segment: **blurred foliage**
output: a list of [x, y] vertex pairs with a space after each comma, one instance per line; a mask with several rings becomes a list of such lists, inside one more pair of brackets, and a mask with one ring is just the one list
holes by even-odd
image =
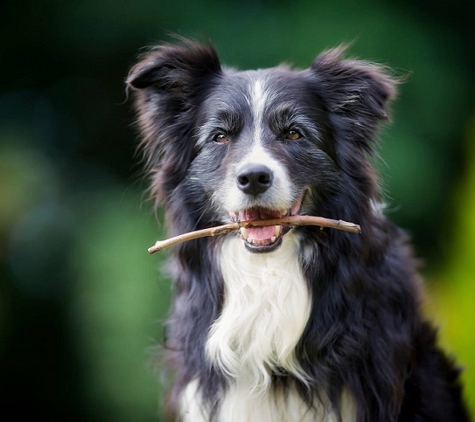
[[[475, 272], [474, 246], [475, 242], [475, 166], [470, 166], [466, 178], [456, 192], [456, 203], [463, 204], [458, 210], [457, 223], [453, 229], [453, 237], [450, 247], [450, 256], [444, 269], [436, 276], [438, 279], [436, 284], [431, 285], [431, 297], [433, 301], [428, 303], [427, 310], [429, 315], [438, 321], [441, 328], [440, 332], [443, 346], [456, 353], [458, 359], [464, 370], [462, 378], [466, 387], [466, 395], [472, 410], [475, 410], [475, 361], [474, 357], [475, 343], [475, 315], [474, 311], [475, 297], [475, 291], [473, 287], [473, 279]], [[475, 113], [468, 133], [466, 153], [469, 162], [475, 163]]]
[[324, 1], [244, 0], [240, 2], [211, 0], [77, 1], [44, 0], [28, 2], [3, 2], [0, 8], [2, 77], [0, 81], [0, 379], [2, 413], [13, 410], [18, 420], [31, 414], [51, 420], [144, 421], [160, 420], [158, 408], [163, 394], [151, 361], [163, 330], [160, 321], [167, 312], [170, 286], [163, 270], [163, 255], [150, 257], [145, 251], [162, 233], [142, 194], [133, 119], [122, 82], [141, 47], [172, 38], [169, 32], [212, 39], [226, 65], [247, 68], [272, 66], [283, 61], [302, 67], [308, 67], [318, 51], [344, 43], [352, 43], [347, 54], [387, 64], [406, 80], [393, 107], [394, 123], [383, 131], [378, 165], [390, 217], [413, 234], [418, 254], [426, 258], [432, 300], [426, 311], [441, 324], [442, 341], [466, 367], [467, 396], [475, 413], [474, 328], [472, 281], [475, 220], [475, 130], [467, 124], [474, 115], [475, 39], [471, 3], [461, 0], [381, 2], [344, 0]]
[[[107, 414], [110, 421], [142, 421], [151, 420], [151, 416], [157, 413], [158, 391], [153, 368], [157, 344], [161, 339], [161, 330], [155, 322], [168, 306], [171, 290], [164, 279], [159, 286], [155, 281], [157, 271], [148, 264], [150, 257], [145, 253], [146, 245], [153, 245], [155, 236], [163, 236], [163, 233], [154, 233], [152, 224], [145, 224], [143, 218], [122, 199], [123, 192], [107, 190], [76, 198], [74, 208], [84, 206], [88, 209], [85, 224], [86, 229], [79, 234], [72, 256], [71, 277], [77, 278], [73, 292], [74, 302], [71, 308], [75, 347], [80, 350], [83, 368], [82, 379], [88, 387], [87, 396], [101, 414]], [[160, 265], [163, 261], [163, 254], [155, 259]], [[144, 365], [148, 359], [151, 365]], [[149, 334], [145, 336], [145, 328]]]

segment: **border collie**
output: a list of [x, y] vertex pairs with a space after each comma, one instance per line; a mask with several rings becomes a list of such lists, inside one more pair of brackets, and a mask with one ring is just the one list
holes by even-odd
[[173, 247], [171, 260], [174, 282], [174, 298], [166, 329], [169, 361], [175, 372], [169, 402], [175, 419], [187, 422], [320, 422], [467, 421], [469, 417], [462, 403], [457, 369], [437, 346], [435, 330], [420, 314], [421, 293], [417, 269], [405, 234], [383, 216], [376, 175], [370, 163], [379, 124], [388, 119], [388, 102], [394, 97], [396, 82], [383, 67], [362, 61], [343, 59], [343, 47], [319, 54], [309, 69], [296, 71], [284, 66], [263, 70], [241, 71], [222, 67], [213, 46], [185, 40], [177, 45], [161, 45], [145, 54], [130, 72], [127, 84], [133, 90], [147, 171], [151, 179], [151, 195], [164, 209], [171, 236], [226, 223], [300, 214], [340, 219], [362, 225], [362, 235], [312, 227], [281, 227], [250, 228], [218, 237], [197, 239]]

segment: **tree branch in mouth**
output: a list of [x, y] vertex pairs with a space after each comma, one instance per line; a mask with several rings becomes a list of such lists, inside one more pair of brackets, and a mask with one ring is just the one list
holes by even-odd
[[291, 226], [319, 226], [321, 229], [326, 228], [331, 228], [354, 233], [361, 234], [361, 229], [359, 225], [353, 223], [340, 220], [335, 220], [322, 217], [299, 215], [277, 218], [245, 221], [232, 223], [190, 232], [164, 240], [156, 242], [154, 246], [150, 247], [147, 251], [151, 254], [176, 244], [203, 237], [212, 237], [226, 234], [230, 232], [239, 230], [242, 228], [274, 226], [276, 225]]

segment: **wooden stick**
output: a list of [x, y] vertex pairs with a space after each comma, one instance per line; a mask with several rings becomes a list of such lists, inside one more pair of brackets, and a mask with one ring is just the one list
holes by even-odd
[[261, 227], [278, 225], [297, 226], [304, 226], [309, 225], [313, 226], [327, 227], [359, 234], [361, 233], [361, 229], [359, 225], [339, 220], [335, 220], [322, 217], [298, 215], [278, 218], [254, 220], [232, 223], [187, 233], [161, 241], [157, 241], [154, 246], [150, 247], [147, 251], [151, 254], [176, 244], [194, 239], [205, 237], [211, 237], [226, 234], [232, 231], [240, 230], [240, 228]]

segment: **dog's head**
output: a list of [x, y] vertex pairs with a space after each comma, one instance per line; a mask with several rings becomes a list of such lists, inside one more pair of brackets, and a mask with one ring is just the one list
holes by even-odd
[[[345, 189], [355, 189], [369, 200], [375, 183], [367, 169], [366, 153], [372, 150], [373, 137], [379, 122], [387, 118], [387, 102], [394, 94], [394, 81], [383, 73], [380, 67], [360, 61], [341, 59], [342, 49], [331, 50], [318, 56], [308, 70], [294, 71], [286, 67], [240, 72], [222, 68], [215, 50], [210, 46], [187, 41], [178, 46], [166, 45], [149, 52], [130, 72], [127, 82], [136, 92], [136, 103], [146, 159], [153, 178], [151, 194], [169, 210], [169, 218], [184, 227], [184, 213], [191, 228], [233, 220], [250, 220], [302, 213], [315, 215], [325, 209], [323, 203]], [[271, 251], [278, 247], [286, 230], [280, 226], [242, 230], [241, 234], [247, 248], [252, 251], [263, 252]], [[330, 216], [340, 218], [344, 215]]]

